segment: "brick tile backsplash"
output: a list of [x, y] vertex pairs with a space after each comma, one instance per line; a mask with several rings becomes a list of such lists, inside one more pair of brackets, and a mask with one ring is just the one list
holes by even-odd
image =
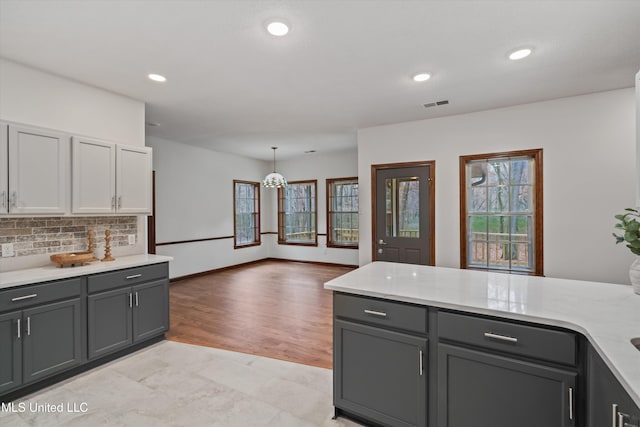
[[93, 229], [95, 238], [96, 246], [104, 246], [105, 229], [111, 229], [111, 247], [128, 246], [127, 234], [137, 234], [137, 216], [110, 216], [108, 217], [75, 217], [71, 218], [49, 217], [0, 218], [0, 243], [13, 243], [16, 256], [51, 254], [63, 252], [69, 252], [86, 251], [88, 244], [88, 231]]

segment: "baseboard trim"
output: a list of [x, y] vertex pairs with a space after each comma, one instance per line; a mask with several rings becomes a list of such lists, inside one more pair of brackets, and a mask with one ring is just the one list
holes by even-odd
[[218, 268], [196, 273], [175, 277], [170, 279], [171, 284], [185, 280], [192, 279], [227, 270], [235, 269], [267, 261], [295, 262], [311, 264], [323, 266], [334, 266], [354, 268], [354, 269], [360, 267], [357, 265], [333, 263], [314, 261], [298, 260], [268, 257], [243, 263]]

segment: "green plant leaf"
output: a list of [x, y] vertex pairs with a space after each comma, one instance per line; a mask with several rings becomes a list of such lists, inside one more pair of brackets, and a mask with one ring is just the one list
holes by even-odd
[[631, 212], [639, 213], [639, 211], [635, 209], [631, 208], [626, 208], [623, 210]]
[[617, 214], [616, 216], [615, 214], [615, 219], [617, 219], [623, 221], [628, 214]]
[[640, 249], [631, 247], [632, 246], [628, 246], [632, 253], [634, 253], [636, 255], [640, 256]]
[[623, 224], [619, 223], [616, 223], [614, 226], [614, 228], [620, 228], [620, 229], [624, 228]]
[[628, 223], [627, 228], [628, 231], [638, 231], [640, 228], [640, 222], [639, 222], [634, 219]]
[[632, 248], [640, 249], [640, 239], [632, 242], [630, 242], [629, 246], [634, 247]]
[[628, 242], [632, 242], [638, 239], [638, 236], [636, 232], [626, 231], [624, 235], [624, 240], [626, 240]]
[[616, 242], [614, 243], [618, 244], [624, 242], [624, 238], [620, 236], [618, 236], [614, 234], [615, 239], [616, 237]]

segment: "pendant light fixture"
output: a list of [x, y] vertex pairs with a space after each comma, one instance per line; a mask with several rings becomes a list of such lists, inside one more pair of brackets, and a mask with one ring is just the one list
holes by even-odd
[[286, 187], [287, 183], [286, 179], [280, 174], [276, 172], [276, 158], [275, 153], [278, 147], [271, 147], [273, 151], [273, 172], [269, 174], [264, 178], [263, 183], [264, 187], [271, 188], [277, 188]]

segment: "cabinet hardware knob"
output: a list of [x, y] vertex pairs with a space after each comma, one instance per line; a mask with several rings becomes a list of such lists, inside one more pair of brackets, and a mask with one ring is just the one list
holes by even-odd
[[387, 313], [378, 311], [365, 309], [364, 312], [366, 314], [382, 317], [387, 317]]
[[518, 339], [514, 337], [507, 336], [496, 334], [489, 332], [484, 332], [484, 337], [497, 340], [509, 342], [514, 344], [518, 342]]
[[37, 294], [36, 294], [25, 295], [27, 296], [16, 297], [11, 299], [12, 302], [15, 302], [28, 299], [37, 297]]

